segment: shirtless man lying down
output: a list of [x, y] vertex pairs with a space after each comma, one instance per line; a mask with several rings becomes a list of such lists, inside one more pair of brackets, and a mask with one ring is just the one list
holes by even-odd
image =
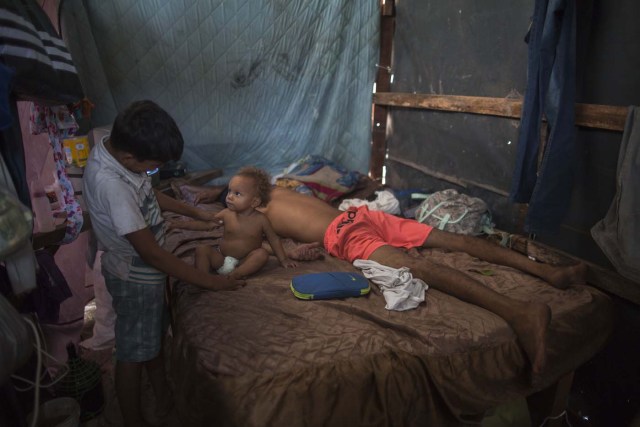
[[262, 211], [266, 214], [277, 234], [302, 242], [319, 242], [332, 255], [352, 262], [356, 259], [368, 259], [393, 268], [409, 267], [413, 275], [425, 281], [429, 286], [467, 302], [484, 308], [502, 317], [513, 329], [532, 366], [533, 377], [543, 372], [546, 360], [546, 333], [551, 316], [550, 308], [545, 304], [513, 300], [490, 289], [471, 277], [457, 270], [408, 255], [402, 248], [410, 249], [414, 247], [439, 248], [467, 253], [472, 256], [493, 263], [511, 267], [540, 278], [555, 287], [563, 289], [571, 285], [585, 283], [586, 265], [556, 266], [536, 262], [523, 255], [480, 238], [441, 231], [413, 220], [400, 218], [381, 212], [369, 211], [364, 207], [354, 211], [342, 212], [318, 199], [276, 186], [271, 193], [271, 201]]
[[[542, 303], [517, 301], [492, 290], [470, 276], [457, 270], [409, 255], [403, 248], [439, 248], [467, 253], [485, 261], [511, 267], [540, 278], [555, 287], [563, 289], [571, 285], [585, 283], [586, 265], [556, 266], [536, 262], [523, 255], [480, 238], [451, 233], [439, 230], [413, 220], [400, 218], [382, 212], [368, 211], [365, 206], [355, 210], [343, 212], [314, 197], [303, 195], [287, 189], [275, 187], [271, 193], [271, 200], [265, 208], [260, 208], [269, 219], [275, 232], [282, 237], [288, 237], [300, 242], [320, 244], [332, 255], [352, 262], [356, 259], [368, 259], [393, 268], [409, 267], [414, 277], [420, 278], [433, 288], [490, 311], [501, 317], [512, 327], [531, 364], [533, 378], [542, 373], [546, 362], [546, 335], [551, 316], [550, 308]], [[219, 194], [219, 188], [213, 191]]]

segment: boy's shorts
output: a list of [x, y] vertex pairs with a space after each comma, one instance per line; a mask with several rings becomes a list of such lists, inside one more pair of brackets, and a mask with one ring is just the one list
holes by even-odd
[[325, 232], [324, 241], [324, 247], [331, 255], [352, 262], [358, 259], [367, 260], [374, 251], [380, 247], [387, 245], [399, 248], [407, 248], [419, 247], [425, 242], [433, 227], [414, 220], [399, 217], [379, 211], [370, 211], [366, 205], [346, 211], [333, 220]]
[[168, 312], [165, 302], [165, 282], [153, 284], [143, 284], [122, 280], [103, 270], [106, 286], [112, 297], [112, 302], [116, 315], [115, 337], [116, 343], [116, 360], [127, 362], [143, 362], [151, 360], [160, 354], [162, 340], [168, 324]]

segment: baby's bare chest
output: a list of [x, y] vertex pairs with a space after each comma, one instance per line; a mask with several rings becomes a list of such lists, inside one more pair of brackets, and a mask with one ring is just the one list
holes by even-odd
[[263, 231], [262, 222], [252, 218], [245, 218], [236, 216], [226, 219], [225, 218], [224, 229], [225, 236], [244, 237], [262, 237]]

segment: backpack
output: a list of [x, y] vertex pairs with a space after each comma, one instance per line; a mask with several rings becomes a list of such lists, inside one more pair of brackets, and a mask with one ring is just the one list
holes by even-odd
[[478, 235], [484, 233], [493, 234], [493, 224], [491, 218], [491, 214], [485, 202], [478, 198], [459, 193], [454, 189], [447, 189], [427, 195], [424, 201], [420, 204], [416, 210], [415, 216], [417, 221], [427, 224], [442, 230], [462, 234]]

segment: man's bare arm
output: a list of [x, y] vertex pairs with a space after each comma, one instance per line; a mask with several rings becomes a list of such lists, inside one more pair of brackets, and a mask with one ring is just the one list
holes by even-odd
[[280, 262], [283, 267], [288, 268], [296, 267], [298, 265], [287, 256], [284, 249], [280, 238], [275, 232], [272, 227], [270, 222], [266, 216], [263, 216], [263, 231], [269, 244], [272, 248], [273, 252]]

